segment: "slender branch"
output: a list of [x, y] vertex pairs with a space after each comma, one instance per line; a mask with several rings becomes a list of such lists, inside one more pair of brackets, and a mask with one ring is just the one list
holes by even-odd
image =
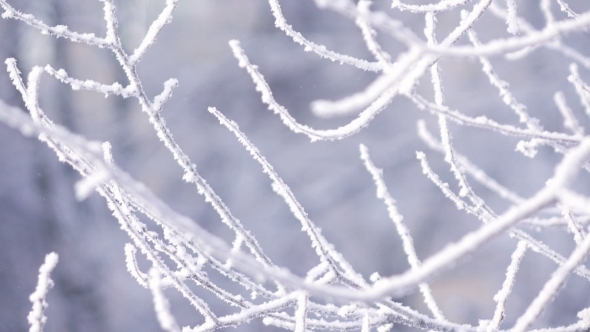
[[58, 262], [58, 255], [53, 252], [45, 256], [45, 261], [39, 270], [38, 282], [35, 291], [30, 295], [29, 299], [33, 304], [32, 309], [27, 317], [30, 325], [29, 332], [42, 332], [47, 319], [44, 315], [44, 311], [48, 306], [46, 299], [48, 291], [52, 288], [54, 284], [50, 277], [50, 275]]
[[[394, 222], [397, 232], [400, 237], [408, 261], [412, 269], [417, 269], [420, 265], [420, 261], [417, 256], [409, 230], [403, 221], [403, 217], [398, 211], [394, 200], [391, 196], [383, 179], [382, 170], [377, 168], [371, 160], [366, 146], [360, 145], [361, 157], [368, 171], [372, 175], [377, 191], [377, 197], [384, 201], [387, 207], [390, 219]], [[435, 317], [441, 321], [446, 321], [445, 317], [436, 302], [428, 284], [422, 282], [419, 287], [426, 304]]]
[[526, 241], [519, 241], [516, 249], [511, 256], [511, 262], [507, 269], [505, 279], [502, 285], [502, 287], [494, 297], [494, 299], [497, 303], [492, 320], [488, 324], [486, 328], [486, 332], [492, 332], [497, 331], [504, 318], [505, 312], [505, 305], [514, 285], [517, 272], [523, 257], [526, 252], [527, 246]]
[[294, 30], [291, 25], [288, 24], [283, 14], [278, 0], [268, 0], [275, 20], [275, 26], [281, 30], [295, 42], [305, 47], [305, 51], [310, 51], [324, 58], [343, 64], [347, 64], [364, 70], [378, 72], [383, 70], [384, 68], [383, 64], [378, 62], [369, 62], [365, 60], [356, 58], [338, 53], [327, 49], [324, 45], [320, 45], [308, 40], [300, 33]]

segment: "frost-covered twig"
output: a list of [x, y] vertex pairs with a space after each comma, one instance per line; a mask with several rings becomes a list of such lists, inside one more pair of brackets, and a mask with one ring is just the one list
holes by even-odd
[[81, 89], [93, 91], [103, 94], [106, 96], [111, 95], [119, 95], [125, 98], [127, 98], [135, 95], [135, 92], [131, 85], [123, 87], [118, 83], [116, 82], [110, 85], [102, 84], [92, 80], [86, 80], [84, 81], [72, 78], [71, 78], [64, 69], [56, 70], [49, 65], [45, 65], [45, 71], [58, 79], [64, 83], [68, 84], [74, 90], [81, 90]]
[[526, 252], [527, 246], [526, 241], [519, 241], [516, 249], [511, 256], [511, 262], [506, 271], [506, 277], [501, 288], [494, 297], [494, 299], [497, 303], [495, 311], [492, 319], [488, 324], [486, 328], [486, 332], [493, 332], [498, 329], [504, 318], [506, 301], [511, 292], [515, 282], [516, 274], [520, 266], [520, 263]]
[[[519, 122], [527, 125], [528, 129], [533, 130], [542, 131], [542, 127], [540, 127], [538, 119], [532, 117], [528, 114], [524, 105], [518, 102], [510, 90], [508, 82], [500, 79], [494, 71], [491, 63], [488, 58], [481, 56], [479, 59], [483, 67], [483, 71], [488, 77], [491, 84], [498, 89], [499, 94], [503, 102], [513, 110], [519, 116]], [[469, 38], [473, 45], [478, 46], [481, 44], [475, 32], [472, 30], [468, 32]]]
[[574, 85], [576, 93], [578, 94], [580, 101], [584, 108], [587, 115], [590, 116], [590, 86], [583, 82], [579, 75], [578, 68], [576, 64], [571, 64], [569, 69], [571, 74], [567, 79]]
[[569, 144], [575, 143], [580, 141], [580, 137], [565, 134], [557, 132], [541, 131], [526, 129], [521, 129], [512, 125], [500, 124], [495, 121], [490, 119], [485, 116], [479, 116], [475, 118], [468, 116], [444, 106], [440, 106], [428, 101], [421, 96], [414, 94], [407, 97], [414, 102], [419, 107], [437, 114], [443, 114], [458, 124], [471, 126], [494, 131], [510, 136], [522, 137], [556, 142], [556, 143]]
[[39, 30], [44, 34], [50, 34], [62, 38], [66, 38], [74, 42], [80, 42], [100, 47], [102, 48], [111, 46], [111, 41], [104, 38], [97, 37], [92, 33], [79, 33], [70, 31], [65, 25], [50, 26], [39, 20], [32, 15], [23, 13], [17, 10], [13, 7], [5, 0], [0, 0], [0, 6], [5, 10], [2, 14], [2, 18], [11, 18], [19, 20]]
[[[393, 221], [402, 242], [404, 251], [412, 269], [420, 267], [420, 261], [417, 256], [413, 243], [413, 240], [409, 231], [403, 221], [403, 217], [398, 211], [394, 200], [391, 196], [384, 182], [382, 174], [382, 170], [377, 168], [371, 160], [366, 146], [362, 145], [360, 147], [361, 157], [367, 169], [372, 176], [377, 190], [377, 197], [383, 200], [387, 207], [390, 219]], [[436, 302], [428, 284], [422, 282], [419, 287], [426, 304], [435, 317], [439, 320], [444, 321], [446, 320]]]
[[507, 12], [506, 18], [507, 30], [510, 34], [516, 35], [519, 31], [517, 16], [517, 6], [515, 0], [506, 0]]
[[392, 0], [392, 8], [398, 9], [404, 11], [410, 11], [416, 13], [423, 13], [444, 11], [448, 11], [454, 9], [455, 7], [464, 5], [470, 2], [472, 0], [442, 0], [436, 3], [420, 5], [414, 5], [403, 3], [399, 0]]
[[574, 241], [579, 245], [582, 241], [585, 236], [585, 233], [581, 228], [576, 221], [572, 212], [570, 208], [565, 205], [561, 204], [560, 208], [561, 208], [563, 216], [566, 220], [568, 227], [568, 228], [574, 235]]
[[291, 38], [297, 43], [305, 47], [305, 51], [310, 51], [322, 57], [342, 63], [348, 64], [361, 69], [365, 70], [378, 72], [384, 69], [383, 63], [377, 62], [369, 62], [365, 60], [356, 58], [329, 50], [323, 45], [319, 45], [307, 39], [300, 33], [294, 30], [291, 25], [288, 24], [283, 14], [278, 0], [269, 0], [270, 7], [275, 18], [275, 25]]
[[29, 298], [33, 305], [32, 309], [28, 316], [28, 321], [30, 325], [29, 332], [42, 332], [47, 319], [44, 315], [44, 312], [48, 305], [46, 298], [48, 291], [52, 288], [54, 284], [50, 277], [50, 275], [58, 262], [58, 255], [53, 252], [45, 256], [45, 261], [39, 270], [38, 282], [35, 291], [31, 294]]
[[560, 90], [554, 94], [554, 101], [558, 109], [562, 115], [564, 119], [564, 127], [568, 129], [579, 136], [584, 136], [584, 129], [579, 123], [577, 119], [574, 115], [571, 109], [567, 104], [564, 94]]
[[171, 313], [169, 304], [163, 292], [162, 287], [162, 282], [160, 273], [155, 267], [150, 270], [150, 280], [149, 284], [152, 292], [155, 312], [158, 320], [162, 329], [169, 332], [180, 332], [180, 329], [174, 317]]
[[[355, 22], [359, 28], [360, 28], [367, 47], [368, 49], [374, 56], [383, 67], [384, 70], [391, 65], [391, 57], [388, 53], [384, 51], [379, 43], [376, 39], [377, 32], [372, 28], [364, 19], [360, 18]], [[362, 0], [358, 2], [357, 7], [360, 12], [368, 12], [370, 7], [372, 3], [371, 0]]]
[[135, 256], [137, 251], [136, 247], [130, 243], [125, 244], [125, 250], [126, 264], [128, 272], [135, 278], [139, 285], [143, 286], [145, 288], [149, 288], [149, 278], [147, 274], [141, 272], [137, 264], [137, 261]]
[[578, 16], [569, 6], [564, 0], [556, 0], [558, 3], [560, 7], [560, 9], [568, 15], [568, 17], [576, 18]]
[[166, 5], [156, 20], [153, 21], [148, 30], [140, 45], [135, 49], [133, 53], [128, 60], [130, 65], [134, 65], [139, 62], [150, 46], [152, 46], [156, 38], [165, 25], [171, 21], [173, 11], [174, 11], [180, 0], [166, 0]]
[[295, 314], [295, 327], [294, 332], [306, 332], [307, 316], [309, 296], [306, 292], [301, 292], [297, 297], [297, 306]]
[[553, 0], [541, 0], [540, 3], [540, 7], [544, 17], [546, 26], [547, 27], [551, 26], [554, 22], [555, 18], [552, 12], [551, 5], [551, 4]]

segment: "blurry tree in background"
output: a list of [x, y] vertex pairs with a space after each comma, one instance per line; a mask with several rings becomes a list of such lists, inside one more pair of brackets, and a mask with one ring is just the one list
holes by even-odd
[[589, 331], [590, 271], [583, 262], [590, 251], [590, 174], [590, 139], [584, 134], [590, 124], [589, 50], [590, 5], [583, 1], [537, 0], [350, 1], [346, 0], [287, 1], [228, 0], [224, 1], [132, 0], [73, 1], [0, 0], [4, 19], [0, 23], [0, 53], [9, 71], [0, 80], [0, 169], [0, 331], [44, 330], [51, 331], [166, 331], [261, 330], [495, 331], [500, 330]]

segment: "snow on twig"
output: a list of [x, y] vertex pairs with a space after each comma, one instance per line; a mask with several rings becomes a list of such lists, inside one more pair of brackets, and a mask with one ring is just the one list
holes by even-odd
[[128, 272], [135, 278], [139, 285], [145, 288], [149, 288], [149, 276], [141, 271], [140, 270], [137, 264], [136, 255], [137, 250], [135, 246], [131, 243], [127, 243], [124, 248], [125, 255], [126, 259], [125, 259]]
[[564, 119], [564, 127], [581, 137], [584, 136], [584, 129], [579, 123], [577, 119], [574, 115], [572, 110], [568, 105], [563, 92], [559, 91], [554, 94], [554, 101], [557, 107]]
[[578, 16], [569, 6], [564, 0], [556, 0], [558, 3], [560, 7], [560, 9], [568, 15], [568, 17], [575, 18], [579, 17]]
[[[509, 89], [509, 83], [499, 78], [493, 69], [492, 65], [488, 58], [481, 56], [479, 59], [483, 67], [483, 71], [488, 77], [491, 84], [496, 87], [503, 102], [513, 110], [518, 116], [520, 122], [527, 125], [528, 129], [532, 130], [543, 131], [539, 124], [539, 120], [529, 115], [526, 110], [526, 106], [518, 102]], [[481, 44], [475, 32], [472, 30], [468, 32], [469, 38], [473, 45], [477, 47]]]
[[[411, 268], [415, 269], [420, 266], [420, 261], [417, 256], [411, 235], [403, 220], [403, 216], [398, 211], [394, 200], [391, 196], [384, 182], [382, 174], [382, 170], [377, 168], [371, 160], [366, 146], [362, 145], [360, 147], [361, 157], [367, 169], [372, 176], [377, 190], [377, 197], [384, 201], [387, 207], [390, 219], [393, 221], [399, 236], [402, 241], [403, 248]], [[436, 302], [428, 284], [422, 282], [419, 287], [426, 304], [435, 317], [439, 320], [446, 321], [445, 317]]]
[[[362, 18], [358, 18], [355, 22], [361, 30], [366, 45], [368, 49], [383, 67], [383, 70], [390, 66], [391, 56], [386, 52], [382, 49], [381, 45], [377, 42], [376, 38], [377, 32]], [[364, 13], [368, 13], [370, 7], [372, 3], [371, 0], [360, 0], [357, 5], [358, 11]]]
[[101, 48], [107, 48], [111, 46], [111, 41], [103, 38], [96, 37], [93, 33], [79, 33], [70, 31], [67, 26], [62, 25], [50, 26], [39, 20], [32, 15], [23, 13], [10, 6], [6, 0], [0, 0], [0, 6], [5, 10], [2, 14], [2, 18], [13, 18], [22, 21], [28, 25], [40, 30], [42, 34], [50, 34], [59, 37], [68, 39], [74, 42], [79, 42], [94, 46], [97, 46]]
[[283, 14], [278, 0], [268, 0], [275, 20], [276, 27], [283, 31], [288, 36], [292, 38], [297, 43], [304, 46], [305, 51], [314, 53], [329, 60], [339, 62], [342, 64], [348, 64], [363, 70], [379, 72], [384, 69], [383, 63], [377, 62], [369, 62], [365, 60], [356, 58], [329, 50], [323, 45], [319, 45], [307, 39], [300, 33], [294, 30], [291, 25], [288, 24]]
[[551, 5], [551, 4], [553, 0], [541, 0], [539, 5], [543, 14], [545, 21], [546, 27], [550, 26], [555, 22], [555, 18], [552, 12]]
[[161, 111], [163, 107], [164, 104], [171, 98], [172, 94], [174, 88], [178, 87], [178, 80], [174, 79], [168, 79], [164, 84], [164, 88], [162, 92], [154, 98], [152, 105], [153, 112], [157, 113]]
[[464, 5], [468, 3], [473, 0], [442, 0], [436, 3], [420, 5], [415, 5], [403, 3], [399, 0], [392, 0], [392, 8], [401, 10], [402, 11], [408, 11], [416, 13], [431, 13], [435, 12], [448, 11], [454, 9], [455, 7]]
[[119, 95], [125, 98], [131, 97], [136, 95], [136, 92], [131, 85], [124, 87], [116, 82], [110, 85], [102, 84], [92, 80], [84, 80], [84, 81], [72, 78], [68, 75], [66, 71], [62, 69], [56, 70], [49, 65], [45, 65], [45, 70], [47, 73], [55, 77], [64, 83], [69, 85], [74, 91], [83, 89], [97, 92], [105, 95], [105, 97], [111, 95]]
[[411, 100], [420, 108], [424, 109], [436, 114], [443, 114], [458, 124], [471, 126], [494, 131], [510, 136], [523, 137], [542, 140], [551, 141], [558, 143], [570, 144], [580, 142], [580, 137], [569, 135], [557, 132], [542, 131], [526, 129], [522, 129], [511, 125], [501, 124], [484, 116], [479, 116], [475, 118], [466, 115], [455, 110], [450, 109], [445, 106], [440, 106], [430, 102], [416, 94], [406, 96]]
[[295, 321], [296, 323], [294, 331], [297, 332], [305, 332], [306, 330], [307, 317], [308, 305], [308, 296], [305, 292], [301, 292], [297, 297], [297, 306], [295, 314]]
[[32, 309], [27, 318], [30, 325], [29, 332], [42, 332], [47, 319], [44, 315], [44, 312], [48, 305], [46, 298], [49, 291], [54, 285], [54, 282], [51, 280], [50, 275], [58, 262], [58, 255], [53, 252], [46, 255], [45, 260], [39, 270], [38, 282], [35, 291], [30, 295], [29, 299], [33, 304]]
[[104, 17], [106, 24], [106, 28], [107, 30], [105, 40], [108, 43], [112, 45], [116, 45], [117, 47], [121, 47], [121, 42], [117, 32], [118, 26], [118, 22], [115, 11], [116, 7], [113, 0], [101, 0], [104, 4], [103, 10], [104, 12]]
[[581, 103], [583, 106], [587, 115], [590, 117], [590, 86], [583, 82], [579, 74], [578, 68], [576, 64], [571, 64], [569, 68], [571, 73], [568, 79], [572, 84], [575, 88], [576, 93], [577, 93]]
[[137, 47], [133, 53], [129, 58], [129, 64], [133, 65], [137, 64], [146, 52], [155, 42], [156, 38], [166, 24], [170, 23], [172, 19], [172, 14], [178, 4], [180, 0], [166, 0], [166, 5], [156, 20], [153, 21], [140, 45]]
[[506, 0], [507, 12], [506, 21], [507, 27], [507, 31], [515, 36], [519, 31], [517, 16], [517, 8], [516, 1], [514, 0]]
[[162, 282], [160, 272], [156, 268], [152, 268], [150, 271], [149, 285], [152, 292], [154, 305], [154, 309], [159, 323], [162, 329], [169, 332], [180, 332], [180, 329], [174, 317], [171, 313], [169, 304], [163, 292], [162, 287]]
[[511, 256], [511, 261], [506, 272], [506, 276], [501, 288], [494, 297], [494, 299], [497, 303], [492, 320], [488, 324], [486, 328], [486, 332], [493, 332], [498, 330], [504, 318], [505, 312], [505, 305], [514, 285], [517, 271], [518, 271], [521, 262], [526, 252], [527, 246], [526, 241], [519, 241], [516, 249]]

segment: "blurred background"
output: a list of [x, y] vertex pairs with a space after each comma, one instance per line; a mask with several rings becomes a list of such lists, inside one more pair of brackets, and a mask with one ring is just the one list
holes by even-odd
[[[436, 119], [400, 96], [363, 131], [342, 141], [311, 143], [308, 138], [290, 131], [262, 102], [246, 72], [238, 67], [227, 41], [238, 38], [251, 61], [259, 66], [277, 98], [299, 122], [318, 128], [334, 128], [354, 118], [318, 119], [309, 112], [309, 102], [318, 99], [338, 99], [366, 87], [377, 75], [342, 65], [311, 55], [276, 28], [268, 3], [262, 0], [181, 1], [173, 17], [139, 65], [139, 74], [150, 99], [161, 92], [165, 80], [176, 77], [180, 84], [162, 113], [179, 144], [197, 165], [201, 173], [239, 219], [250, 230], [274, 262], [302, 276], [318, 262], [305, 234], [282, 200], [272, 190], [269, 179], [234, 137], [206, 109], [212, 105], [238, 123], [295, 193], [313, 221], [351, 264], [367, 278], [375, 271], [384, 276], [403, 272], [409, 268], [397, 235], [383, 203], [376, 198], [374, 185], [359, 157], [359, 143], [366, 144], [376, 165], [384, 170], [385, 179], [412, 234], [419, 257], [424, 259], [481, 225], [479, 220], [458, 210], [423, 174], [414, 152], [424, 150], [433, 169], [454, 189], [458, 188], [441, 155], [429, 149], [416, 135], [416, 121], [425, 119], [430, 130], [437, 134]], [[44, 144], [0, 124], [0, 331], [28, 331], [26, 318], [31, 306], [28, 298], [35, 288], [39, 268], [46, 253], [56, 251], [61, 259], [52, 276], [56, 286], [49, 292], [46, 331], [161, 331], [154, 314], [150, 291], [141, 288], [125, 269], [123, 246], [129, 240], [97, 194], [80, 203], [74, 198], [73, 186], [80, 176], [59, 160]], [[231, 234], [193, 186], [182, 181], [182, 171], [158, 139], [135, 100], [82, 91], [75, 92], [46, 74], [41, 81], [41, 106], [55, 122], [94, 140], [111, 141], [116, 163], [177, 210], [217, 235], [232, 242]], [[444, 314], [453, 322], [477, 325], [479, 319], [491, 319], [495, 305], [492, 297], [499, 289], [517, 241], [505, 235], [490, 242], [465, 261], [437, 278], [430, 284]], [[126, 85], [126, 77], [109, 51], [46, 36], [16, 20], [0, 20], [0, 59], [16, 58], [24, 77], [34, 65], [66, 69], [72, 77]], [[552, 100], [554, 92], [562, 90], [575, 114], [588, 129], [588, 119], [571, 85], [567, 82], [569, 59], [542, 46], [516, 62], [497, 57], [491, 59], [498, 76], [510, 83], [513, 94], [546, 129], [564, 132], [562, 119]], [[545, 147], [532, 160], [514, 151], [518, 139], [451, 124], [455, 148], [493, 177], [525, 198], [543, 186], [561, 157]], [[477, 59], [444, 59], [440, 62], [446, 105], [470, 115], [485, 115], [502, 123], [518, 124], [518, 120], [489, 83]], [[318, 10], [311, 0], [281, 2], [287, 21], [308, 39], [342, 53], [374, 61], [354, 23], [332, 12]], [[8, 3], [52, 25], [62, 24], [77, 32], [105, 33], [101, 2], [94, 0], [12, 0]], [[521, 266], [503, 327], [512, 326], [557, 266], [545, 258], [529, 250]], [[131, 53], [164, 6], [164, 0], [116, 0], [122, 41]], [[577, 311], [590, 306], [589, 282], [573, 275], [565, 288], [535, 324], [536, 328], [575, 323]], [[566, 257], [574, 247], [573, 235], [558, 228], [543, 230], [522, 227]], [[487, 12], [474, 27], [483, 42], [506, 36], [505, 23]], [[179, 325], [197, 324], [201, 319], [187, 302], [172, 290], [166, 292]], [[406, 23], [417, 34], [422, 36], [424, 16], [390, 10], [388, 1], [377, 1], [374, 5]], [[545, 23], [536, 1], [517, 1], [519, 13], [537, 29]], [[0, 98], [10, 104], [25, 109], [21, 98], [5, 73], [0, 76]], [[442, 40], [459, 22], [459, 12], [439, 14], [437, 36]], [[498, 214], [511, 206], [474, 182], [474, 188]], [[563, 41], [583, 54], [590, 54], [588, 33], [565, 36]], [[381, 34], [378, 39], [395, 58], [405, 47]], [[399, 300], [427, 314], [419, 293]], [[275, 331], [256, 319], [237, 331]], [[417, 91], [432, 99], [428, 76], [424, 78]], [[211, 299], [214, 312], [230, 314], [233, 309]], [[588, 175], [583, 174], [577, 189], [588, 192]], [[589, 5], [578, 2], [570, 7], [582, 13]], [[589, 81], [588, 69], [580, 67], [581, 75]], [[555, 4], [554, 13], [560, 19], [564, 17]], [[414, 331], [396, 325], [395, 331]]]

